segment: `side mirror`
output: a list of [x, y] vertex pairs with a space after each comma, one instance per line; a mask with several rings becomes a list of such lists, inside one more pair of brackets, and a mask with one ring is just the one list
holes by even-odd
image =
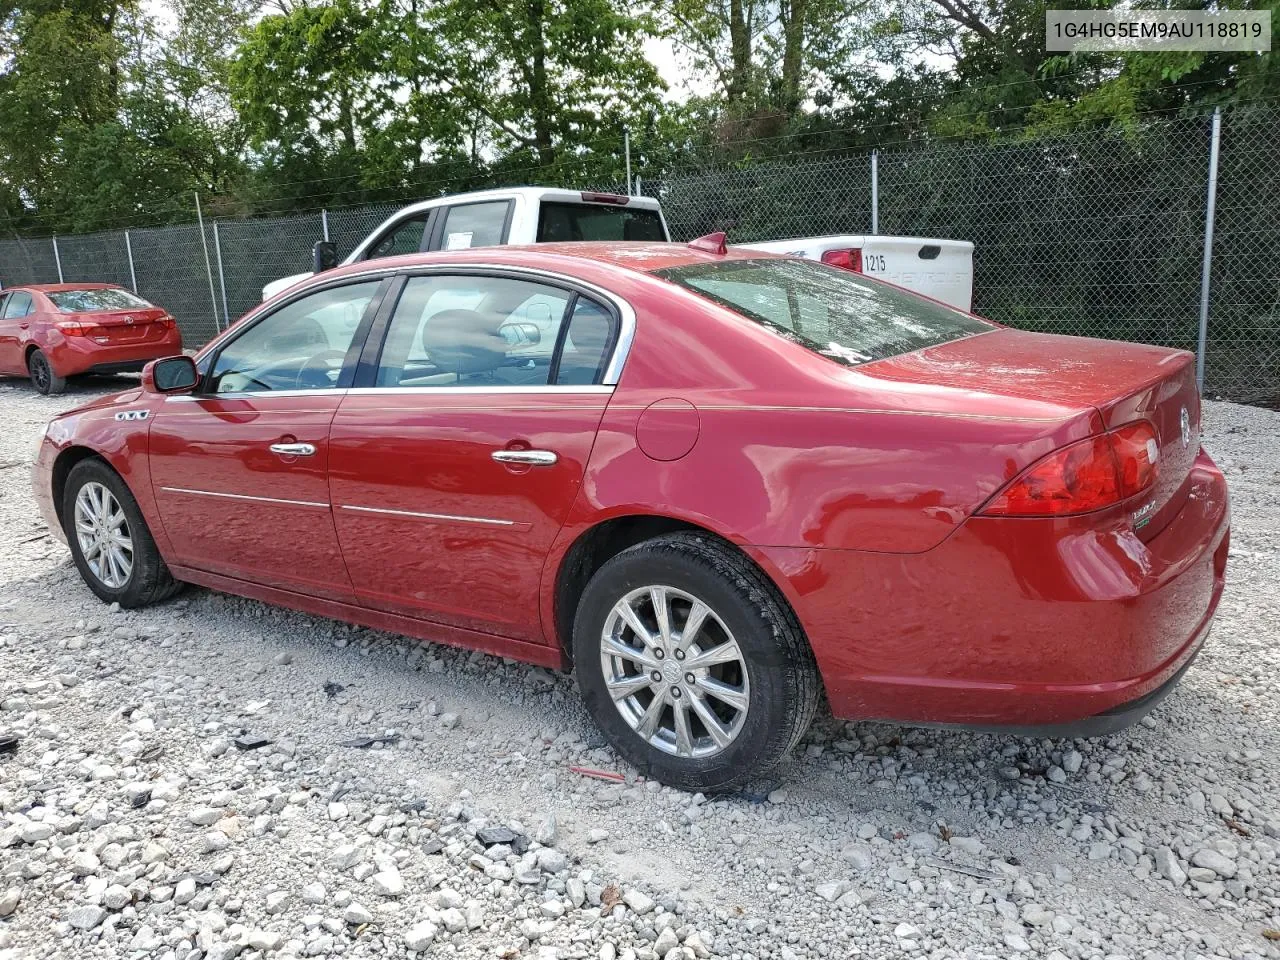
[[313, 268], [315, 273], [320, 273], [338, 266], [338, 258], [336, 244], [330, 241], [321, 240], [315, 243], [312, 250], [313, 260]]
[[144, 391], [163, 394], [190, 392], [199, 383], [199, 374], [192, 357], [181, 355], [152, 361], [144, 366], [141, 379]]

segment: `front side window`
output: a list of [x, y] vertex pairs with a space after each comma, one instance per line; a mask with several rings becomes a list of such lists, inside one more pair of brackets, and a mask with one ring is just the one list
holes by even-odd
[[101, 288], [47, 293], [47, 296], [61, 313], [83, 313], [138, 309], [149, 309], [153, 306], [143, 299], [125, 290], [118, 288]]
[[26, 316], [32, 312], [33, 306], [31, 293], [20, 292], [10, 294], [4, 305], [3, 319], [14, 319]]
[[[578, 338], [579, 319], [593, 302], [556, 286], [497, 276], [415, 276], [408, 280], [391, 319], [379, 363], [376, 385], [387, 387], [426, 386], [546, 386], [552, 381], [550, 375], [565, 316], [574, 302], [569, 335]], [[575, 367], [587, 365], [596, 348], [602, 353], [612, 345], [611, 335], [606, 332], [604, 347], [597, 348], [587, 320], [582, 321], [581, 345], [571, 348], [566, 335], [563, 357], [575, 356]], [[592, 371], [603, 362], [597, 356]]]
[[455, 205], [447, 209], [441, 242], [441, 248], [448, 250], [500, 245], [504, 242], [504, 233], [510, 201], [503, 200]]
[[775, 258], [754, 260], [725, 260], [717, 263], [688, 265], [655, 271], [655, 275], [701, 295], [817, 353], [844, 365], [855, 365], [928, 347], [995, 329], [994, 325], [962, 312], [837, 268], [799, 259]]
[[375, 280], [319, 291], [287, 304], [256, 323], [222, 349], [215, 360], [205, 390], [212, 393], [263, 392], [304, 389], [335, 388], [346, 357], [362, 318], [379, 285]]
[[429, 213], [423, 213], [394, 224], [370, 249], [365, 259], [372, 259], [416, 253], [423, 249], [423, 239]]

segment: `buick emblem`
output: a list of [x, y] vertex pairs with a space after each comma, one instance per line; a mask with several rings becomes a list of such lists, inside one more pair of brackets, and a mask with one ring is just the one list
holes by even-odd
[[125, 318], [125, 322], [128, 326], [134, 324], [135, 320], [133, 316], [128, 316]]
[[1189, 413], [1186, 407], [1182, 407], [1180, 414], [1181, 443], [1184, 449], [1190, 445], [1192, 437], [1191, 424]]

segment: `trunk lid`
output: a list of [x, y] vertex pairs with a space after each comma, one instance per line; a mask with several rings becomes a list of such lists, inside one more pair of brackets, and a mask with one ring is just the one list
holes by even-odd
[[87, 335], [96, 342], [103, 344], [122, 344], [161, 339], [171, 322], [162, 308], [135, 308], [133, 309], [87, 312], [68, 315], [65, 319], [80, 324], [90, 331]]
[[1103, 428], [1109, 430], [1137, 420], [1147, 420], [1155, 429], [1158, 444], [1157, 475], [1154, 485], [1128, 505], [1136, 528], [1144, 538], [1155, 535], [1175, 513], [1185, 495], [1184, 484], [1200, 448], [1200, 400], [1195, 381], [1193, 353], [1148, 345], [1001, 329], [871, 363], [858, 368], [862, 374], [880, 379], [946, 386], [982, 394], [1093, 408], [1099, 414]]

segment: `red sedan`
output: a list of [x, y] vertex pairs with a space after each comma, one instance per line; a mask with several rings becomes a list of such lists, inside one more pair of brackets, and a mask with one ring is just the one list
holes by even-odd
[[586, 704], [617, 751], [647, 775], [687, 789], [724, 790], [778, 763], [804, 733], [824, 692], [836, 716], [1084, 735], [1116, 730], [1136, 720], [1175, 685], [1204, 640], [1223, 587], [1230, 513], [1224, 476], [1201, 447], [1192, 355], [1161, 348], [1014, 331], [833, 266], [724, 248], [706, 240], [691, 244], [574, 244], [415, 255], [332, 270], [262, 305], [191, 359], [163, 359], [144, 371], [142, 388], [102, 399], [51, 421], [35, 466], [35, 495], [52, 529], [66, 535], [80, 573], [97, 596], [129, 607], [158, 601], [187, 582], [391, 631], [576, 671]]
[[30, 377], [33, 387], [42, 394], [56, 394], [65, 390], [66, 378], [82, 374], [113, 374], [139, 371], [147, 361], [180, 353], [183, 345], [176, 321], [162, 309], [118, 286], [100, 283], [46, 284], [0, 289], [0, 375]]

